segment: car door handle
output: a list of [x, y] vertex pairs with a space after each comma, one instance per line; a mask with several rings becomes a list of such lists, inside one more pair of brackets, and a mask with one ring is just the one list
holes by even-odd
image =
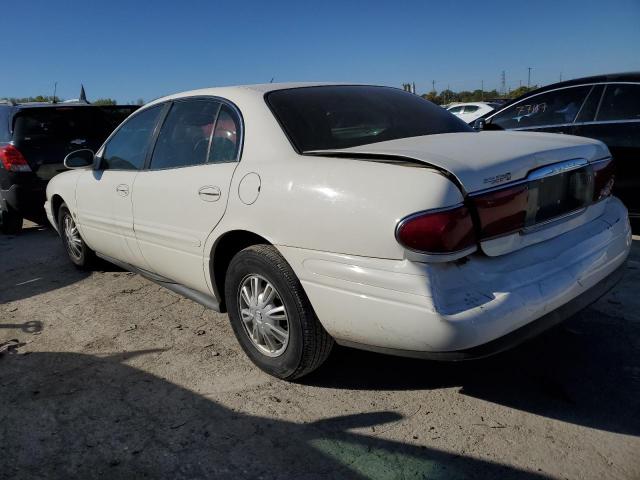
[[214, 202], [218, 200], [221, 196], [221, 192], [219, 187], [213, 186], [204, 186], [199, 189], [198, 194], [203, 201]]
[[121, 196], [127, 196], [129, 193], [129, 186], [125, 184], [121, 184], [116, 187], [116, 192]]

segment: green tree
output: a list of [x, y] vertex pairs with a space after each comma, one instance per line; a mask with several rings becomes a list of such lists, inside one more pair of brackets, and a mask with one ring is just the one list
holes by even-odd
[[96, 100], [91, 104], [100, 106], [103, 105], [116, 105], [117, 103], [114, 99], [108, 98], [101, 98]]
[[537, 85], [535, 86], [529, 87], [525, 86], [521, 86], [513, 90], [508, 94], [509, 98], [516, 98], [528, 92], [538, 88]]

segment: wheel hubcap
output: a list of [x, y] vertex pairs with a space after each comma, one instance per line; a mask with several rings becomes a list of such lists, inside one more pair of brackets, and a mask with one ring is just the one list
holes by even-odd
[[82, 254], [82, 240], [80, 236], [76, 225], [74, 221], [70, 215], [66, 215], [64, 219], [64, 233], [66, 241], [67, 248], [69, 252], [75, 259], [79, 259]]
[[263, 277], [254, 273], [244, 278], [240, 285], [238, 296], [239, 311], [245, 331], [253, 344], [262, 354], [272, 357], [276, 357], [285, 352], [289, 339], [289, 324], [286, 310], [279, 294], [273, 285]]

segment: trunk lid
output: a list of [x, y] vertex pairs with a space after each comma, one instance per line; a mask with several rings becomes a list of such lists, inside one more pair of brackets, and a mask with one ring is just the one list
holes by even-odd
[[517, 132], [468, 132], [406, 138], [332, 151], [304, 152], [316, 155], [333, 155], [387, 161], [412, 160], [437, 168], [456, 178], [459, 187], [477, 212], [478, 242], [484, 253], [490, 256], [502, 255], [551, 238], [578, 226], [597, 215], [603, 204], [588, 208], [598, 200], [593, 197], [596, 186], [601, 187], [594, 172], [611, 161], [597, 161], [611, 157], [607, 147], [598, 141], [580, 137], [541, 133]]
[[350, 154], [395, 157], [411, 159], [445, 170], [457, 178], [465, 193], [472, 193], [523, 179], [533, 170], [551, 164], [574, 159], [596, 160], [610, 155], [602, 142], [579, 137], [542, 133], [485, 131], [485, 132], [451, 133], [406, 138], [335, 150], [312, 151], [303, 153], [318, 155], [322, 154], [346, 156]]

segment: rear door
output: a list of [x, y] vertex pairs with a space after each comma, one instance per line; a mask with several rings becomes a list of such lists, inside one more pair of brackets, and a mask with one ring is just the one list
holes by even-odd
[[640, 196], [638, 192], [640, 184], [640, 83], [611, 83], [606, 85], [599, 85], [597, 93], [602, 94], [593, 96], [584, 115], [581, 113], [576, 123], [575, 134], [600, 140], [608, 145], [616, 164], [616, 177], [614, 189], [614, 194], [624, 202], [632, 215], [636, 216], [640, 215]]
[[198, 98], [175, 101], [162, 126], [155, 145], [148, 169], [138, 174], [133, 191], [133, 203], [136, 234], [143, 256], [153, 272], [194, 289], [204, 292], [208, 292], [203, 261], [205, 240], [226, 211], [231, 180], [239, 158], [242, 139], [240, 117], [235, 107], [217, 99]]
[[141, 268], [147, 268], [136, 241], [133, 229], [133, 210], [131, 196], [134, 180], [145, 163], [154, 131], [163, 111], [164, 105], [157, 105], [132, 116], [114, 133], [97, 155], [95, 170], [84, 170], [80, 172], [76, 189], [78, 224], [84, 239], [91, 248], [102, 254]]

